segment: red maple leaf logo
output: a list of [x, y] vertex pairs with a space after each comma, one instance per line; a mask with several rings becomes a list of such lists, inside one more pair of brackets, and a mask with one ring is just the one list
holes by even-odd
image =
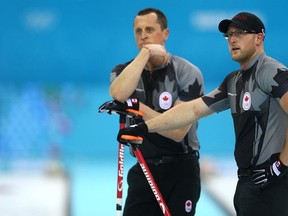
[[163, 101], [167, 101], [169, 99], [166, 95], [163, 97]]

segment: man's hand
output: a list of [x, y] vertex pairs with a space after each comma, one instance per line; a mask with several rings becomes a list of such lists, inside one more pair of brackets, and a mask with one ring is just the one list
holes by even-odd
[[128, 99], [126, 102], [122, 103], [118, 101], [114, 100], [106, 102], [99, 107], [98, 111], [101, 113], [105, 111], [109, 114], [114, 113], [122, 114], [132, 117], [142, 116], [142, 114], [139, 110], [139, 100], [136, 98], [131, 98], [133, 99]]
[[166, 49], [163, 45], [159, 44], [149, 44], [145, 45], [145, 48], [149, 50], [150, 56], [149, 61], [152, 65], [157, 66], [164, 64], [167, 65], [165, 64], [169, 63], [169, 55]]
[[148, 128], [145, 122], [141, 122], [141, 123], [133, 125], [130, 125], [132, 126], [120, 130], [118, 134], [117, 139], [120, 143], [125, 144], [127, 145], [129, 142], [129, 140], [126, 140], [122, 138], [128, 135], [131, 136], [144, 138], [148, 133]]
[[267, 167], [262, 169], [258, 169], [252, 170], [252, 175], [251, 179], [254, 184], [259, 185], [260, 185], [260, 189], [264, 189], [265, 188], [270, 184], [276, 181], [284, 175], [288, 171], [288, 167], [286, 166], [278, 159], [279, 160], [274, 161], [272, 164]]

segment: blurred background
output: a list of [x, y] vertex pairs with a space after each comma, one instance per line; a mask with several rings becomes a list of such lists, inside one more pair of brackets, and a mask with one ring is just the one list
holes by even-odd
[[[225, 18], [232, 18], [237, 12], [246, 11], [256, 13], [263, 21], [266, 27], [265, 49], [267, 54], [288, 65], [287, 54], [288, 46], [286, 42], [288, 36], [286, 12], [288, 8], [288, 3], [284, 0], [273, 1], [267, 0], [258, 1], [238, 0], [200, 1], [172, 0], [168, 1], [158, 0], [116, 1], [96, 0], [1, 0], [0, 7], [0, 216], [14, 216], [19, 215], [36, 216], [109, 216], [115, 214], [116, 186], [118, 116], [98, 113], [98, 106], [111, 99], [108, 92], [110, 71], [116, 65], [130, 60], [138, 53], [133, 34], [133, 20], [138, 11], [147, 7], [155, 7], [160, 9], [167, 15], [170, 35], [166, 45], [170, 53], [186, 58], [199, 67], [203, 73], [206, 93], [218, 86], [227, 73], [238, 68], [238, 64], [231, 60], [225, 40], [218, 30], [218, 23]], [[232, 123], [229, 111], [200, 120], [199, 132], [203, 187], [197, 215], [204, 216], [215, 216], [234, 215], [232, 201], [236, 177], [236, 170], [233, 158], [234, 138]], [[136, 160], [126, 152], [125, 159], [125, 174]]]

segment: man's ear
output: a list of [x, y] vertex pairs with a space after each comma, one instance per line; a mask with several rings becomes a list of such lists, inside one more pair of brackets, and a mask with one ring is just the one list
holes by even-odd
[[170, 32], [168, 28], [167, 27], [164, 31], [165, 36], [164, 41], [166, 41], [168, 39], [169, 33]]
[[263, 43], [264, 39], [264, 35], [262, 33], [258, 33], [260, 34], [257, 34], [256, 41], [256, 45], [261, 45]]

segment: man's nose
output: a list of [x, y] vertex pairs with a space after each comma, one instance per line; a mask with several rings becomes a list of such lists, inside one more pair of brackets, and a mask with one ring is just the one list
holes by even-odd
[[147, 34], [144, 30], [141, 34], [141, 38], [143, 39], [147, 38]]

